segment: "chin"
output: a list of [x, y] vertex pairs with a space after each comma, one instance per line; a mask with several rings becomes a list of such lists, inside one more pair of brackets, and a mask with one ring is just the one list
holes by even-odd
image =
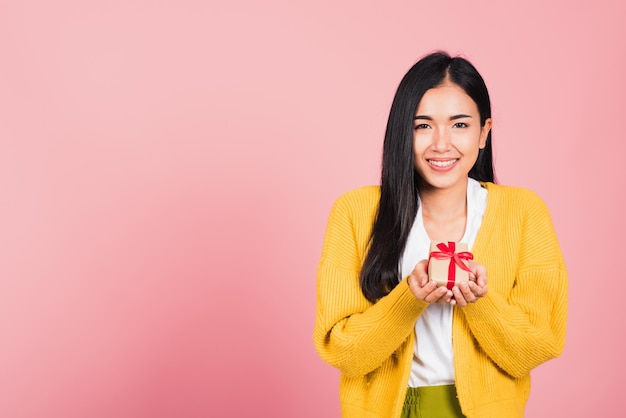
[[461, 180], [449, 181], [433, 181], [427, 178], [422, 184], [423, 188], [433, 190], [441, 190], [452, 189], [458, 187], [466, 187], [466, 181]]

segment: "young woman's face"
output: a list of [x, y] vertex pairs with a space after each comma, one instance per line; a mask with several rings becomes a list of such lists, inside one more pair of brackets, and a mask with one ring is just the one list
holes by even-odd
[[491, 125], [491, 119], [487, 119], [483, 127], [480, 123], [480, 116], [476, 103], [458, 86], [450, 82], [446, 82], [440, 86], [428, 90], [422, 98], [417, 109], [414, 122], [414, 160], [415, 166], [425, 183], [421, 187], [436, 189], [466, 188], [468, 174], [476, 161], [479, 149], [484, 148]]

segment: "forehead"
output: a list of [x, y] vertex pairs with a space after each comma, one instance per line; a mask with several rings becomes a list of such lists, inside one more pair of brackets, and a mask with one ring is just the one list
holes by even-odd
[[471, 114], [479, 114], [478, 109], [476, 104], [470, 96], [459, 86], [450, 82], [446, 83], [426, 91], [419, 104], [415, 115], [435, 115], [439, 114], [446, 115], [453, 115], [462, 113]]

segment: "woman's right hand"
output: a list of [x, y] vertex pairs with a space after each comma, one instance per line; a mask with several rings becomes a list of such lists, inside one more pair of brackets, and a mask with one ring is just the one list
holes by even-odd
[[430, 303], [449, 303], [452, 299], [453, 295], [452, 291], [443, 286], [437, 287], [436, 282], [429, 280], [427, 272], [428, 260], [423, 260], [416, 264], [414, 269], [407, 279], [407, 282], [412, 292], [417, 299]]

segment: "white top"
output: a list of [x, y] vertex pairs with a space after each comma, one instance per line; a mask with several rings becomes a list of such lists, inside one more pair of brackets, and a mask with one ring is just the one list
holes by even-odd
[[[412, 368], [408, 384], [410, 387], [455, 384], [452, 343], [452, 306], [448, 304], [430, 304], [417, 320], [415, 327], [416, 335]], [[408, 238], [401, 262], [402, 277], [408, 276], [419, 261], [427, 259], [429, 254], [430, 240], [423, 223], [421, 203]], [[466, 243], [470, 252], [481, 225], [487, 202], [487, 191], [475, 180], [470, 178], [468, 182], [467, 197], [467, 219], [465, 232], [461, 242]]]

